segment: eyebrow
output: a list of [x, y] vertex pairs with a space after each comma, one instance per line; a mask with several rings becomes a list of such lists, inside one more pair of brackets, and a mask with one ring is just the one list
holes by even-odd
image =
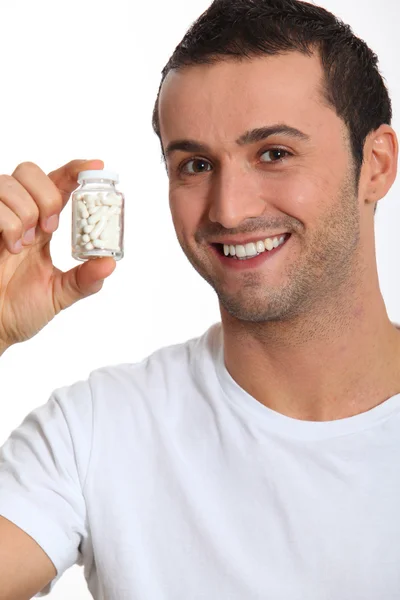
[[[248, 131], [238, 138], [236, 142], [239, 146], [247, 145], [262, 141], [274, 135], [281, 135], [294, 138], [304, 142], [310, 142], [312, 138], [298, 129], [284, 124], [278, 124], [254, 129]], [[174, 152], [178, 151], [200, 153], [210, 153], [210, 148], [206, 145], [198, 142], [194, 140], [186, 139], [172, 141], [165, 149], [165, 157], [167, 158]]]

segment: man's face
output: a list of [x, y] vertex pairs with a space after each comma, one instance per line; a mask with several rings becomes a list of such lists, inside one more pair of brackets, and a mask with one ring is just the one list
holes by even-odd
[[[309, 310], [319, 302], [331, 302], [336, 293], [344, 293], [351, 276], [360, 236], [360, 208], [353, 174], [354, 167], [344, 125], [332, 109], [322, 103], [319, 90], [322, 80], [322, 69], [318, 58], [292, 53], [283, 56], [258, 58], [236, 62], [231, 60], [169, 72], [160, 94], [160, 126], [170, 183], [170, 206], [178, 240], [188, 259], [201, 276], [215, 289], [222, 307], [232, 316], [245, 321], [260, 322], [293, 318]], [[239, 245], [244, 245], [249, 253], [260, 251], [267, 238], [281, 238], [285, 233], [284, 243], [270, 252], [266, 250], [254, 258], [238, 260]], [[282, 125], [297, 129], [305, 135], [275, 133], [267, 137], [265, 128]], [[225, 257], [222, 244], [234, 251], [236, 257]]]

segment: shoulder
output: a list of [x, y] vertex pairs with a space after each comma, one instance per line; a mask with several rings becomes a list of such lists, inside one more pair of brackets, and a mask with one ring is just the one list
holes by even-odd
[[188, 340], [184, 342], [163, 347], [157, 350], [139, 362], [105, 366], [91, 372], [88, 378], [88, 383], [94, 402], [109, 402], [110, 394], [115, 400], [122, 399], [131, 401], [135, 398], [151, 395], [155, 395], [159, 398], [170, 394], [187, 385], [197, 377], [199, 364], [203, 361], [213, 361], [213, 357], [220, 335], [221, 323], [216, 323], [200, 336]]

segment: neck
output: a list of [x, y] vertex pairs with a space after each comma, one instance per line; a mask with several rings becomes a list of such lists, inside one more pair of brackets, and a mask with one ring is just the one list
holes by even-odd
[[364, 286], [364, 294], [353, 295], [353, 302], [349, 302], [349, 297], [335, 298], [334, 305], [321, 309], [288, 321], [257, 323], [241, 321], [233, 317], [221, 306], [221, 312], [224, 338], [225, 364], [230, 374], [241, 387], [260, 402], [271, 409], [290, 417], [302, 420], [323, 421], [345, 418], [367, 411], [400, 392], [400, 333], [389, 320], [376, 276], [368, 286]]

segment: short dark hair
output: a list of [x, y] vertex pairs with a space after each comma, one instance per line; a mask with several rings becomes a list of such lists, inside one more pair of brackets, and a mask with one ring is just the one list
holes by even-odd
[[159, 98], [162, 85], [169, 72], [200, 64], [212, 64], [227, 58], [242, 60], [264, 55], [277, 55], [295, 51], [311, 57], [317, 51], [321, 61], [324, 73], [322, 92], [323, 101], [335, 110], [347, 127], [355, 168], [355, 180], [358, 188], [364, 156], [364, 146], [367, 136], [384, 124], [392, 125], [392, 105], [388, 90], [378, 68], [378, 57], [363, 40], [355, 36], [350, 26], [323, 8], [300, 0], [215, 0], [189, 29], [162, 71], [162, 78], [153, 114], [153, 127], [161, 141], [159, 117]]

